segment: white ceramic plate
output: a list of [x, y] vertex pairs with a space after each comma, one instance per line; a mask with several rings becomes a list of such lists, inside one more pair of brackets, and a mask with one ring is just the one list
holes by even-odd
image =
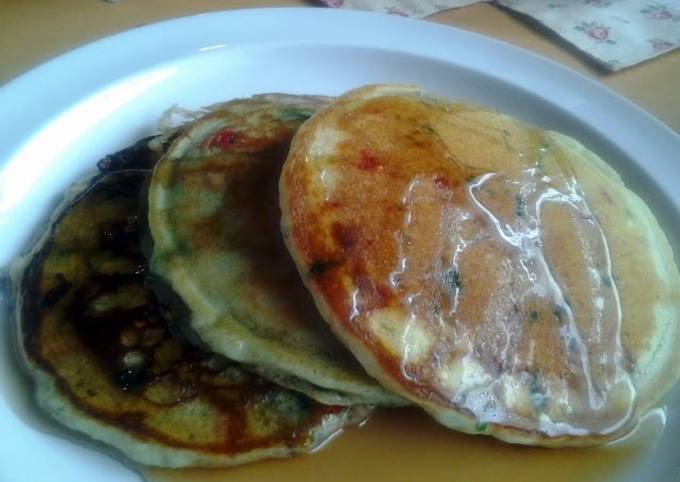
[[[207, 14], [158, 23], [110, 37], [73, 51], [40, 66], [0, 88], [0, 251], [0, 269], [24, 249], [27, 237], [35, 230], [66, 186], [87, 171], [92, 171], [97, 160], [154, 131], [155, 121], [163, 110], [173, 104], [194, 108], [220, 100], [266, 92], [337, 94], [364, 83], [407, 82], [422, 84], [429, 92], [486, 105], [536, 124], [572, 135], [601, 155], [621, 173], [629, 186], [642, 195], [658, 216], [676, 248], [680, 223], [680, 137], [630, 102], [595, 83], [548, 60], [500, 42], [463, 31], [423, 22], [375, 14], [315, 9], [259, 9]], [[138, 480], [139, 476], [108, 456], [49, 434], [53, 429], [33, 409], [12, 357], [6, 299], [0, 291], [0, 302], [5, 300], [0, 321], [0, 481]], [[680, 480], [680, 459], [675, 455], [680, 438], [680, 389], [669, 396], [669, 425], [658, 448], [629, 473], [631, 480]]]

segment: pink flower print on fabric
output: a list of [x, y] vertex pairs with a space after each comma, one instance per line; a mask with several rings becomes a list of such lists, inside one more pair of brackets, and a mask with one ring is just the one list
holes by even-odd
[[667, 40], [655, 38], [656, 39], [649, 39], [648, 41], [652, 47], [655, 52], [662, 52], [673, 48], [676, 45], [672, 42]]
[[680, 14], [674, 14], [668, 5], [658, 2], [649, 4], [639, 12], [645, 14], [648, 18], [661, 21], [668, 20], [676, 22], [680, 21]]
[[610, 27], [594, 22], [580, 22], [573, 28], [584, 33], [596, 42], [600, 43], [614, 44], [617, 43], [609, 38], [610, 32]]

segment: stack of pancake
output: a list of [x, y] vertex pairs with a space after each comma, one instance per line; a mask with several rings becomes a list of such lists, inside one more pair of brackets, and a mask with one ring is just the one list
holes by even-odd
[[108, 444], [142, 464], [174, 467], [227, 465], [311, 450], [343, 427], [363, 422], [374, 406], [417, 405], [454, 430], [491, 435], [510, 442], [554, 447], [598, 445], [624, 436], [680, 377], [680, 278], [667, 240], [649, 209], [601, 159], [574, 140], [485, 109], [429, 97], [413, 86], [367, 86], [335, 99], [314, 96], [262, 95], [212, 106], [194, 120], [103, 160], [98, 174], [78, 184], [54, 214], [45, 234], [13, 268], [21, 355], [34, 381], [39, 405], [66, 426]]

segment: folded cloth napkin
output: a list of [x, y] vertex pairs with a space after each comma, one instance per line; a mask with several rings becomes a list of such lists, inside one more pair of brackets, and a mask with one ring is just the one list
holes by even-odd
[[[499, 0], [494, 3], [529, 16], [543, 24], [610, 71], [616, 71], [668, 52], [680, 46], [680, 0], [656, 1], [642, 0]], [[320, 0], [330, 7], [378, 11], [405, 16], [424, 17], [443, 10], [465, 6], [482, 0]]]

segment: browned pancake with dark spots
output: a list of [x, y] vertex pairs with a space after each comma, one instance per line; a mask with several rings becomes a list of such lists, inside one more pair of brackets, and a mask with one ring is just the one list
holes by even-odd
[[[75, 189], [75, 195], [54, 218], [45, 237], [25, 260], [23, 271], [17, 266], [17, 292], [21, 352], [34, 382], [39, 405], [61, 424], [120, 450], [129, 458], [144, 464], [170, 467], [230, 465], [267, 457], [280, 457], [312, 450], [342, 427], [363, 420], [369, 412], [363, 405], [351, 408], [323, 405], [303, 395], [276, 385], [242, 369], [238, 364], [189, 344], [179, 335], [177, 313], [161, 307], [148, 283], [146, 261], [140, 248], [138, 215], [144, 186], [151, 172], [147, 170], [124, 170], [104, 175]], [[147, 167], [155, 158], [142, 147], [141, 154], [152, 156], [145, 160], [133, 150], [108, 160], [100, 167], [109, 171], [124, 166]]]
[[291, 252], [324, 318], [370, 373], [385, 386], [423, 407], [445, 425], [467, 432], [489, 434], [511, 442], [549, 446], [594, 445], [623, 436], [680, 376], [680, 278], [667, 240], [649, 209], [602, 160], [570, 137], [542, 130], [488, 109], [426, 97], [416, 88], [404, 86], [373, 86], [350, 92], [304, 124], [293, 140], [280, 182], [282, 225]]

